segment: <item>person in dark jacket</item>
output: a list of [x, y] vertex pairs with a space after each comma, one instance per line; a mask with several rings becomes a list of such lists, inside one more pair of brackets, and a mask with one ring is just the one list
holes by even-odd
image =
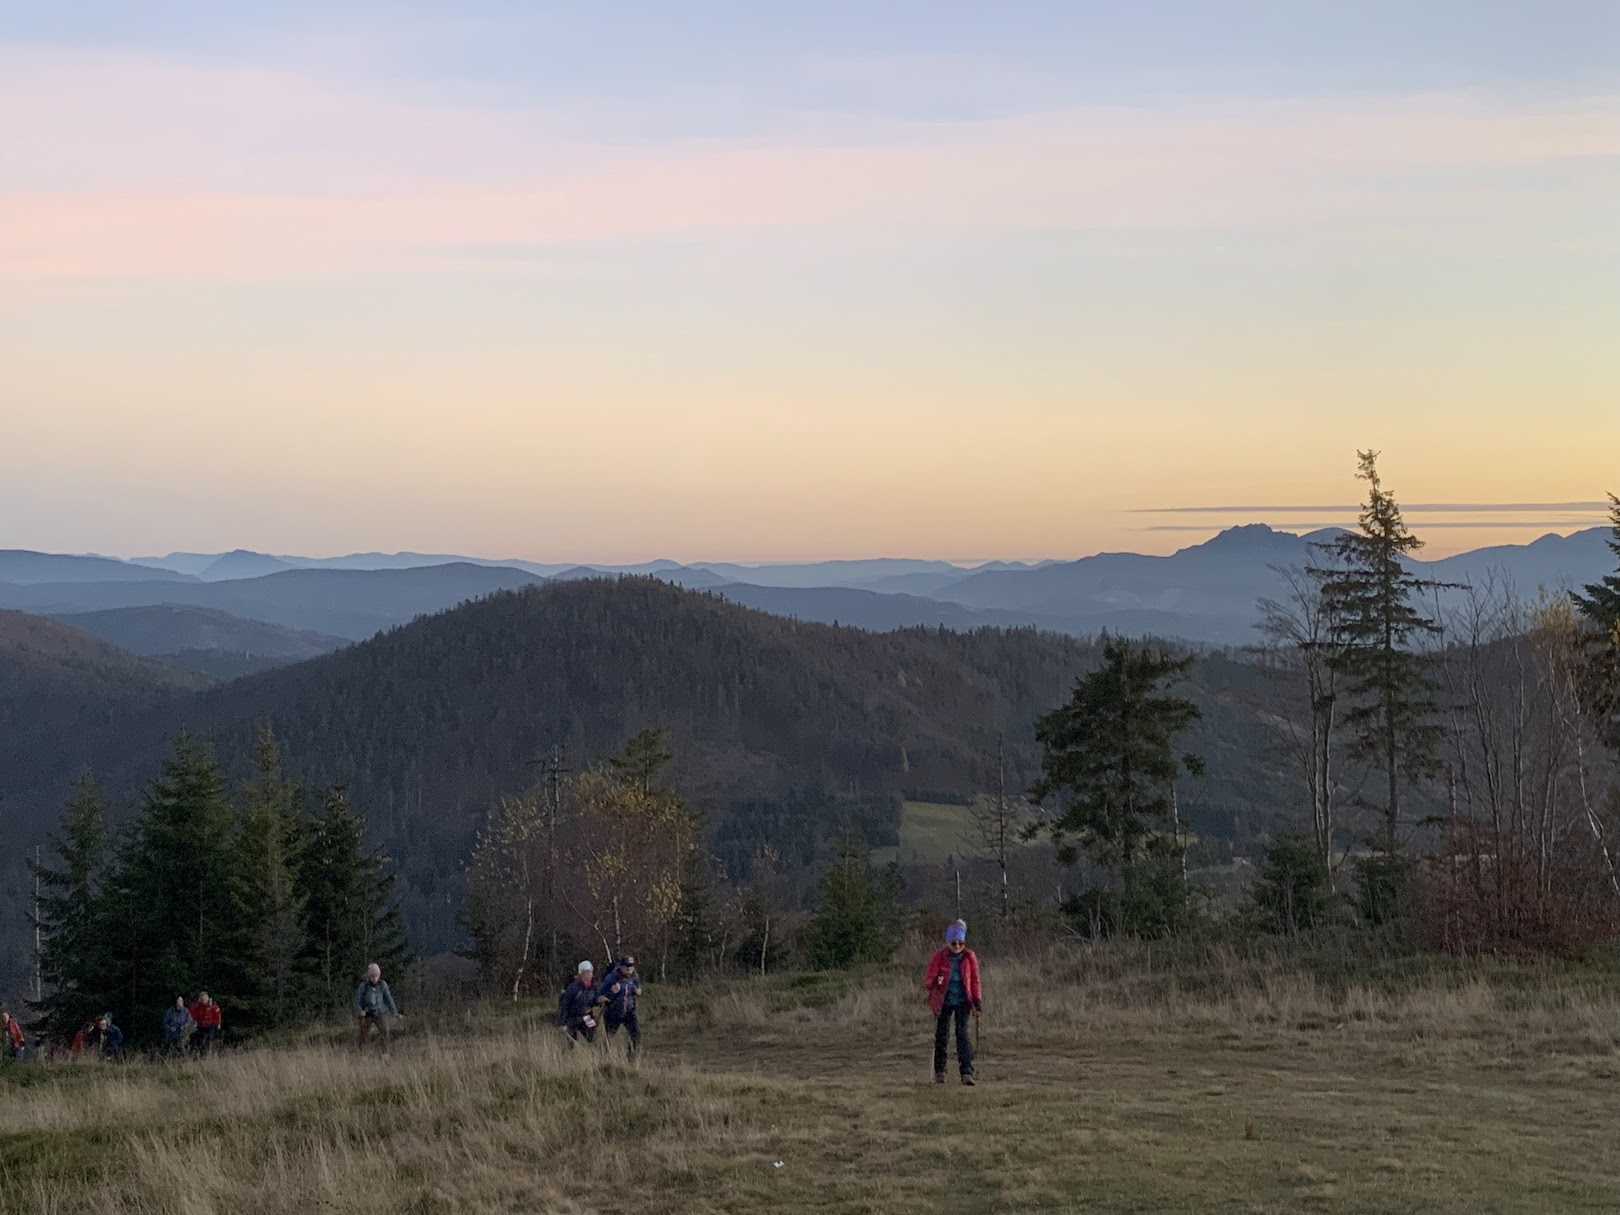
[[964, 1085], [974, 1085], [972, 1044], [967, 1029], [969, 1014], [976, 1015], [983, 1009], [977, 957], [966, 945], [967, 926], [963, 920], [957, 920], [946, 928], [946, 945], [934, 954], [928, 965], [924, 984], [932, 1010], [936, 1016], [933, 1063], [936, 1083], [944, 1084], [946, 1074], [947, 1042], [952, 1020], [955, 1024], [956, 1051], [961, 1081]]
[[618, 960], [599, 984], [605, 1002], [604, 1015], [605, 1026], [610, 1037], [616, 1034], [621, 1027], [627, 1031], [629, 1057], [633, 1060], [639, 1053], [641, 1038], [637, 1013], [637, 1001], [641, 986], [634, 955], [625, 955]]
[[115, 1062], [121, 1060], [124, 1037], [121, 1029], [114, 1024], [110, 1011], [97, 1019], [97, 1028], [101, 1052], [104, 1059]]
[[386, 1053], [389, 1047], [393, 1020], [401, 1016], [388, 984], [382, 977], [380, 965], [373, 963], [368, 966], [364, 977], [356, 990], [353, 1002], [353, 1009], [358, 1021], [357, 1049], [363, 1051], [372, 1030], [377, 1031], [380, 1048]]
[[173, 1006], [165, 1011], [162, 1022], [165, 1052], [171, 1055], [183, 1054], [188, 1044], [188, 1040], [196, 1028], [196, 1022], [187, 1006], [183, 996], [177, 996]]
[[598, 1005], [603, 1001], [601, 988], [595, 981], [593, 964], [588, 960], [578, 963], [575, 979], [564, 989], [559, 998], [557, 1023], [561, 1025], [571, 1045], [580, 1041], [593, 1042], [596, 1034]]

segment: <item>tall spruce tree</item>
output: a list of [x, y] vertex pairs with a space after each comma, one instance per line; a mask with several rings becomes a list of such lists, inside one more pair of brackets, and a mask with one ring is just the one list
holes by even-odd
[[1180, 878], [1180, 841], [1175, 830], [1174, 783], [1179, 774], [1202, 771], [1199, 757], [1177, 753], [1176, 738], [1202, 716], [1192, 701], [1165, 692], [1192, 669], [1194, 658], [1175, 656], [1160, 648], [1104, 637], [1102, 666], [1078, 680], [1068, 703], [1041, 717], [1035, 735], [1043, 747], [1042, 777], [1031, 793], [1039, 800], [1060, 795], [1064, 804], [1048, 829], [1062, 856], [1075, 856], [1067, 838], [1074, 835], [1089, 855], [1118, 881], [1122, 897], [1106, 918], [1125, 931], [1163, 932], [1175, 929], [1185, 917], [1187, 892]]
[[1308, 571], [1320, 580], [1324, 609], [1334, 622], [1337, 646], [1332, 658], [1350, 705], [1342, 719], [1352, 738], [1351, 753], [1381, 768], [1387, 781], [1376, 845], [1389, 859], [1398, 856], [1402, 791], [1435, 771], [1437, 750], [1443, 738], [1433, 670], [1435, 657], [1419, 648], [1422, 640], [1440, 634], [1440, 624], [1419, 609], [1419, 597], [1444, 585], [1418, 576], [1407, 562], [1424, 544], [1406, 528], [1396, 498], [1383, 487], [1377, 467], [1377, 451], [1359, 451], [1358, 477], [1369, 485], [1368, 499], [1360, 513], [1359, 530], [1343, 534], [1325, 546], [1336, 558], [1329, 566]]
[[[1604, 633], [1609, 634], [1620, 625], [1620, 567], [1616, 572], [1605, 576], [1596, 583], [1585, 585], [1585, 595], [1576, 593], [1573, 597], [1581, 613]], [[1611, 535], [1606, 544], [1620, 563], [1620, 496], [1610, 494], [1611, 507], [1610, 514]]]
[[715, 930], [714, 913], [715, 892], [719, 882], [714, 859], [695, 846], [688, 855], [680, 884], [679, 909], [672, 928], [671, 969], [678, 980], [696, 982], [713, 962]]
[[392, 979], [400, 977], [414, 959], [392, 900], [393, 875], [386, 871], [386, 857], [365, 848], [365, 820], [348, 802], [343, 785], [328, 789], [320, 813], [307, 822], [297, 870], [304, 899], [304, 946], [301, 966], [311, 1010], [325, 1015], [345, 1005], [365, 966], [376, 961]]
[[255, 748], [255, 776], [241, 791], [237, 854], [239, 891], [249, 933], [244, 960], [243, 1020], [251, 1028], [285, 1025], [295, 1014], [298, 994], [299, 959], [304, 955], [304, 898], [298, 884], [299, 855], [304, 841], [299, 809], [303, 790], [283, 775], [280, 747], [267, 723], [261, 729]]
[[674, 755], [667, 747], [667, 731], [661, 727], [641, 729], [626, 741], [620, 753], [607, 759], [607, 767], [616, 779], [638, 788], [644, 793], [654, 792], [654, 782], [662, 771], [673, 759]]
[[825, 969], [845, 968], [859, 963], [888, 961], [899, 943], [902, 925], [899, 902], [903, 887], [896, 863], [876, 873], [870, 866], [870, 848], [858, 832], [846, 829], [835, 859], [822, 874], [817, 907], [803, 934], [806, 958], [812, 966]]
[[117, 1003], [126, 1035], [134, 1042], [151, 1042], [158, 1036], [162, 1013], [178, 995], [208, 990], [228, 1014], [243, 1012], [244, 958], [250, 934], [238, 884], [233, 811], [222, 773], [207, 749], [181, 734], [159, 777], [146, 788], [138, 814], [121, 845], [104, 894], [111, 938], [117, 943], [120, 998]]
[[37, 920], [41, 947], [40, 968], [43, 990], [41, 998], [32, 1004], [35, 1027], [50, 1039], [67, 1040], [82, 1024], [116, 1004], [120, 984], [102, 890], [108, 861], [107, 801], [99, 784], [87, 769], [74, 783], [74, 795], [65, 808], [60, 834], [51, 838], [52, 864], [29, 864], [40, 886]]
[[[1586, 593], [1573, 595], [1577, 609], [1593, 628], [1587, 648], [1582, 675], [1583, 693], [1592, 713], [1600, 722], [1606, 741], [1612, 750], [1620, 754], [1620, 568], [1584, 588]], [[1620, 496], [1611, 494], [1611, 533], [1608, 546], [1620, 564]]]

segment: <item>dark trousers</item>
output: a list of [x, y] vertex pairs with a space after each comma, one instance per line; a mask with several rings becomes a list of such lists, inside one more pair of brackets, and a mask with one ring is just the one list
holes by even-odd
[[606, 1017], [606, 1029], [610, 1036], [616, 1034], [621, 1026], [627, 1031], [628, 1041], [628, 1054], [634, 1058], [639, 1052], [641, 1038], [636, 1010], [631, 1009], [621, 1017], [617, 1017], [610, 1011]]
[[582, 1041], [593, 1044], [595, 1038], [596, 1030], [595, 1026], [587, 1026], [582, 1018], [576, 1018], [567, 1022], [564, 1027], [566, 1036], [571, 1046]]
[[191, 1049], [199, 1055], [206, 1055], [210, 1053], [218, 1030], [211, 1026], [197, 1028], [192, 1037], [191, 1044]]
[[358, 1017], [356, 1045], [357, 1051], [364, 1051], [369, 1040], [375, 1032], [378, 1048], [384, 1053], [389, 1052], [391, 1035], [391, 1018], [385, 1012], [375, 1014], [364, 1014]]
[[954, 1015], [956, 1051], [960, 1074], [969, 1076], [973, 1070], [973, 1051], [968, 1029], [971, 1007], [966, 1004], [943, 1007], [936, 1020], [934, 1043], [934, 1070], [936, 1074], [945, 1072], [947, 1057], [947, 1042], [951, 1020]]

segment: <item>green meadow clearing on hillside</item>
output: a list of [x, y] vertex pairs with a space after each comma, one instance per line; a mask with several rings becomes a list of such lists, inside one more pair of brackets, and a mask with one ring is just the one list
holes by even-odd
[[614, 1053], [564, 1052], [538, 1005], [499, 1005], [411, 1023], [391, 1059], [357, 1058], [335, 1037], [225, 1054], [205, 1064], [12, 1067], [0, 1082], [0, 1211], [45, 1213], [368, 1212], [971, 1212], [1431, 1212], [1612, 1211], [1620, 1208], [1620, 1153], [1614, 1117], [1620, 1074], [1620, 985], [1612, 971], [1414, 961], [1365, 966], [1249, 960], [1217, 950], [1191, 966], [1135, 946], [1011, 963], [986, 957], [979, 1086], [933, 1085], [928, 1060], [930, 1021], [910, 968], [847, 976], [791, 975], [683, 989], [651, 987], [645, 1002], [648, 1052], [638, 1069]]
[[898, 846], [875, 848], [872, 853], [873, 864], [884, 864], [897, 860], [902, 864], [928, 864], [941, 863], [954, 856], [971, 855], [974, 851], [970, 810], [966, 805], [911, 801], [905, 801], [902, 807]]
[[896, 860], [903, 864], [938, 864], [955, 857], [967, 857], [981, 854], [984, 846], [977, 840], [970, 807], [960, 804], [908, 801], [903, 803], [898, 845], [873, 849], [872, 863], [883, 864]]

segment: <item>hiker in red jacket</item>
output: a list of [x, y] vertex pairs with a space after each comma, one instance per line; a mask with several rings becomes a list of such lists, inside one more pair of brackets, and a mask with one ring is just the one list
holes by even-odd
[[212, 1045], [222, 1026], [222, 1012], [218, 1003], [212, 1000], [206, 992], [202, 992], [188, 1010], [196, 1026], [191, 1045], [199, 1056], [207, 1056], [211, 1051]]
[[936, 1017], [934, 1045], [935, 1083], [944, 1084], [946, 1075], [947, 1040], [951, 1022], [954, 1017], [957, 1060], [962, 1084], [973, 1085], [973, 1051], [967, 1028], [969, 1014], [978, 1015], [983, 1005], [977, 956], [966, 945], [966, 923], [958, 920], [946, 928], [946, 945], [935, 953], [928, 964], [924, 984], [931, 1007]]
[[23, 1057], [25, 1046], [25, 1036], [20, 1025], [8, 1010], [0, 1010], [0, 1056], [17, 1060]]

